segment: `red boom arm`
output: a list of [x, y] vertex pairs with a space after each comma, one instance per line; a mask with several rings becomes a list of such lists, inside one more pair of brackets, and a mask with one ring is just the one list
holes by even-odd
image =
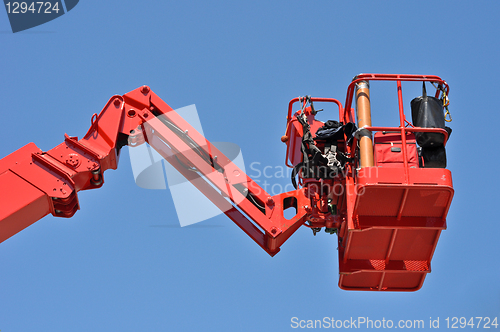
[[[101, 112], [92, 116], [92, 125], [87, 133], [81, 140], [66, 135], [64, 142], [47, 152], [42, 152], [33, 142], [0, 160], [0, 243], [50, 213], [58, 217], [71, 217], [79, 208], [77, 191], [102, 187], [103, 181], [104, 170], [117, 168], [120, 150], [125, 145], [134, 146], [147, 142], [189, 180], [258, 244], [272, 256], [276, 254], [285, 240], [305, 222], [306, 211], [304, 207], [309, 204], [303, 190], [280, 194], [272, 197], [191, 126], [145, 85], [124, 95], [112, 97]], [[284, 219], [283, 210], [289, 207], [295, 207], [298, 213], [290, 220]]]

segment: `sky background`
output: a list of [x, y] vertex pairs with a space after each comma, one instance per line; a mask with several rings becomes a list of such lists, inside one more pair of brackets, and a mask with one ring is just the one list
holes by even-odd
[[[364, 72], [439, 75], [449, 83], [453, 132], [447, 148], [448, 165], [453, 175], [455, 196], [448, 215], [448, 229], [442, 233], [432, 263], [432, 269], [421, 290], [411, 293], [349, 292], [338, 289], [337, 237], [321, 232], [314, 238], [310, 229], [299, 229], [283, 246], [281, 252], [272, 258], [224, 215], [182, 229], [179, 225], [169, 190], [144, 190], [135, 185], [126, 147], [117, 171], [107, 171], [103, 188], [79, 193], [80, 210], [70, 219], [46, 217], [0, 245], [0, 331], [291, 331], [291, 318], [308, 319], [367, 317], [373, 320], [425, 320], [440, 318], [440, 328], [446, 328], [445, 317], [500, 317], [500, 288], [498, 195], [498, 101], [500, 2], [496, 1], [138, 1], [81, 1], [72, 11], [49, 23], [13, 35], [5, 11], [0, 9], [0, 113], [3, 119], [0, 158], [33, 141], [45, 152], [64, 141], [64, 133], [81, 138], [89, 127], [92, 114], [101, 110], [111, 96], [127, 92], [146, 84], [174, 109], [195, 103], [205, 135], [210, 140], [233, 142], [241, 147], [248, 172], [251, 162], [260, 162], [262, 166], [281, 167], [285, 157], [285, 146], [282, 142], [288, 101], [300, 95], [337, 98], [344, 103], [347, 86], [355, 75]], [[398, 124], [390, 111], [398, 106], [394, 83], [372, 87], [374, 125]], [[420, 92], [420, 86], [403, 86], [405, 108]], [[334, 110], [319, 119], [337, 119]], [[289, 177], [270, 179], [284, 186]]]

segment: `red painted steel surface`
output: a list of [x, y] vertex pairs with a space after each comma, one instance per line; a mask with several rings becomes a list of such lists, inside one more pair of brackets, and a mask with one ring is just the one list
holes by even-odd
[[[31, 143], [0, 160], [0, 243], [50, 213], [58, 217], [71, 217], [79, 208], [77, 191], [98, 188], [104, 184], [104, 170], [117, 168], [121, 147], [127, 145], [133, 147], [147, 142], [201, 191], [253, 240], [273, 257], [282, 245], [300, 226], [311, 228], [315, 234], [321, 229], [338, 235], [339, 287], [346, 290], [413, 291], [421, 287], [427, 274], [431, 271], [431, 261], [442, 230], [446, 229], [446, 218], [453, 195], [451, 171], [441, 168], [423, 168], [419, 166], [414, 132], [441, 132], [448, 141], [448, 134], [444, 129], [414, 127], [405, 117], [402, 99], [402, 81], [424, 81], [436, 83], [448, 94], [449, 86], [438, 76], [370, 74], [357, 75], [348, 87], [345, 108], [338, 100], [330, 98], [296, 98], [289, 102], [286, 132], [281, 140], [287, 144], [286, 165], [292, 168], [303, 161], [302, 146], [303, 129], [297, 117], [303, 114], [313, 133], [324, 124], [317, 120], [309, 102], [334, 102], [339, 108], [339, 122], [355, 122], [355, 113], [352, 106], [355, 84], [361, 81], [395, 81], [400, 122], [399, 127], [364, 127], [374, 135], [375, 166], [359, 168], [357, 140], [338, 139], [337, 148], [349, 158], [342, 172], [325, 178], [311, 176], [305, 177], [302, 169], [298, 174], [298, 189], [272, 196], [267, 193], [145, 85], [122, 96], [113, 96], [100, 113], [91, 116], [91, 127], [82, 139], [66, 136], [63, 143], [44, 153]], [[288, 208], [297, 212], [289, 219], [285, 218], [284, 213]], [[292, 115], [293, 104], [299, 102], [300, 110]], [[325, 148], [324, 142], [318, 141], [316, 145], [321, 150]]]
[[[377, 145], [390, 142], [402, 148], [400, 157], [390, 163], [377, 161], [377, 166], [363, 168], [347, 180], [347, 226], [339, 240], [339, 287], [348, 290], [414, 291], [421, 288], [426, 276], [431, 270], [431, 261], [442, 230], [446, 229], [446, 217], [453, 195], [451, 171], [440, 168], [420, 168], [414, 160], [415, 143], [413, 133], [419, 131], [434, 131], [443, 133], [446, 142], [448, 134], [442, 129], [406, 127], [407, 121], [404, 114], [402, 98], [402, 81], [430, 81], [442, 85], [447, 93], [450, 89], [443, 80], [436, 76], [361, 74], [349, 86], [346, 102], [344, 118], [354, 120], [354, 113], [350, 105], [353, 99], [354, 83], [363, 80], [389, 80], [396, 81], [399, 104], [400, 127], [366, 127], [370, 131], [375, 132], [375, 150], [376, 158], [382, 158], [377, 153]], [[381, 131], [398, 132], [402, 133], [391, 138], [384, 137]]]

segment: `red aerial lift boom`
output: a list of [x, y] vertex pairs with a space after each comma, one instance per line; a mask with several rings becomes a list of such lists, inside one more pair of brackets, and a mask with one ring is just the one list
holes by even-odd
[[[272, 196], [267, 193], [145, 85], [122, 96], [113, 96], [100, 113], [92, 116], [90, 129], [82, 139], [65, 135], [65, 142], [44, 153], [34, 143], [30, 143], [0, 160], [0, 243], [48, 214], [58, 217], [71, 217], [80, 208], [77, 191], [102, 187], [104, 170], [117, 168], [121, 147], [148, 143], [190, 181], [261, 247], [273, 257], [283, 244], [301, 225], [310, 228], [315, 233], [323, 228], [329, 233], [338, 235], [339, 270], [339, 287], [349, 290], [414, 291], [422, 286], [441, 232], [446, 226], [446, 217], [453, 195], [451, 172], [442, 164], [444, 149], [450, 131], [442, 126], [414, 125], [405, 118], [402, 97], [402, 81], [430, 82], [437, 85], [435, 100], [441, 95], [441, 116], [447, 104], [449, 88], [446, 82], [437, 76], [409, 75], [359, 74], [348, 86], [345, 108], [337, 99], [307, 97], [294, 99], [289, 103], [286, 132], [282, 139], [287, 145], [285, 165], [293, 168], [292, 181], [296, 190]], [[400, 122], [398, 127], [372, 127], [368, 84], [373, 81], [396, 81]], [[339, 120], [324, 123], [315, 119], [314, 102], [332, 102], [339, 107]], [[296, 213], [291, 219], [285, 218], [283, 211], [291, 207]], [[292, 115], [293, 106], [298, 101], [300, 109]], [[351, 105], [356, 100], [356, 111]], [[422, 143], [425, 138], [433, 142]]]

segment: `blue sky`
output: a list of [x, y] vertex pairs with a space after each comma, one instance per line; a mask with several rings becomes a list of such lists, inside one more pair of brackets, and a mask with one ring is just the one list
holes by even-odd
[[[499, 219], [497, 211], [498, 183], [497, 92], [500, 26], [498, 22], [499, 3], [494, 1], [455, 2], [447, 1], [386, 1], [382, 2], [298, 1], [122, 1], [82, 1], [69, 13], [38, 27], [13, 35], [5, 11], [0, 10], [0, 108], [3, 119], [0, 158], [33, 141], [44, 151], [62, 143], [65, 134], [81, 137], [87, 132], [92, 114], [100, 111], [112, 95], [125, 93], [146, 83], [174, 109], [195, 103], [208, 140], [234, 142], [241, 147], [247, 168], [254, 161], [273, 168], [283, 165], [286, 146], [279, 140], [285, 129], [287, 101], [300, 95], [337, 98], [344, 103], [347, 86], [354, 75], [365, 72], [439, 75], [449, 83], [453, 132], [448, 147], [448, 165], [453, 175], [455, 195], [448, 217], [448, 229], [443, 232], [422, 290], [412, 293], [345, 292], [338, 288], [337, 237], [321, 233], [314, 237], [308, 229], [299, 229], [272, 259], [223, 214], [191, 227], [179, 228], [169, 190], [144, 190], [135, 185], [126, 148], [118, 170], [105, 172], [105, 185], [99, 190], [79, 192], [80, 209], [71, 220], [48, 216], [0, 245], [0, 331], [291, 331], [291, 318], [308, 319], [367, 317], [373, 320], [425, 320], [440, 318], [440, 328], [446, 328], [445, 317], [495, 317], [500, 315]], [[387, 109], [395, 105], [395, 86], [388, 84], [372, 90], [374, 124], [393, 124]], [[405, 107], [419, 92], [419, 86], [405, 90]], [[275, 178], [275, 183], [288, 184], [289, 178]], [[335, 112], [321, 116], [335, 119]]]

